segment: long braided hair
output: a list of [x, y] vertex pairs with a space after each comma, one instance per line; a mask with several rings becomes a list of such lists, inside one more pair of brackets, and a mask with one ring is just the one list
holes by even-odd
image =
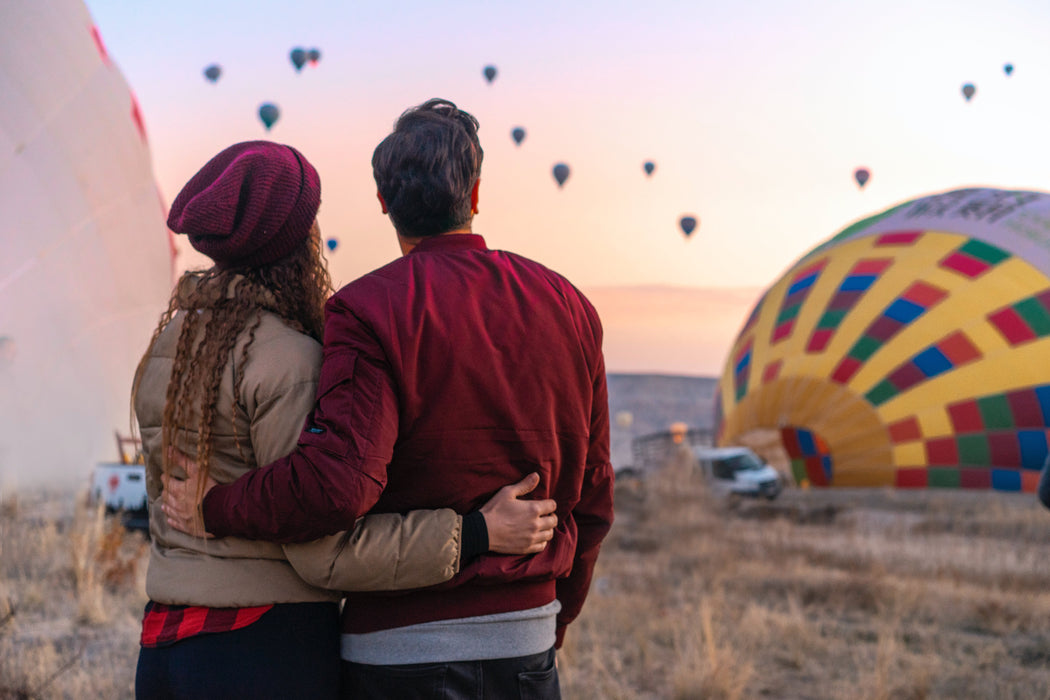
[[[333, 291], [331, 278], [326, 266], [319, 229], [315, 221], [305, 242], [288, 256], [268, 265], [223, 269], [216, 268], [183, 273], [136, 372], [132, 393], [132, 412], [144, 368], [159, 337], [178, 312], [184, 312], [171, 375], [167, 388], [162, 427], [162, 462], [164, 475], [171, 475], [178, 432], [190, 430], [193, 415], [197, 414], [197, 439], [195, 460], [200, 468], [198, 504], [202, 498], [212, 451], [212, 427], [221, 381], [232, 351], [242, 333], [249, 335], [234, 366], [234, 411], [240, 402], [240, 387], [246, 362], [264, 311], [274, 313], [292, 328], [322, 341], [324, 304]], [[236, 444], [243, 457], [239, 439], [235, 434]]]

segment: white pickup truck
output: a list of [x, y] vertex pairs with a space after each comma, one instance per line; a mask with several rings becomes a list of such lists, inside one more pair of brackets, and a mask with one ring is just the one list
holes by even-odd
[[[137, 439], [121, 437], [118, 433], [117, 440], [120, 462], [105, 462], [96, 464], [91, 480], [90, 492], [93, 502], [104, 502], [107, 513], [121, 513], [126, 528], [148, 530], [148, 515], [145, 470]], [[134, 450], [130, 456], [125, 450], [128, 445]]]

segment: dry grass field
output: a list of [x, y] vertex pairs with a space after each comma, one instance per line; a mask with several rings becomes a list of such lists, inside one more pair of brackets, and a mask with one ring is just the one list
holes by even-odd
[[[618, 520], [601, 554], [592, 592], [581, 619], [570, 629], [559, 663], [565, 698], [1050, 698], [1050, 515], [1029, 496], [984, 492], [788, 491], [776, 501], [715, 502], [691, 475], [671, 467], [648, 480], [617, 485]], [[118, 698], [131, 696], [143, 591], [145, 544], [140, 535], [126, 532], [67, 494], [36, 494], [0, 504], [0, 698]]]
[[900, 698], [1050, 698], [1050, 515], [1032, 496], [994, 493], [878, 490], [788, 491], [775, 501], [714, 502], [691, 474], [670, 468], [643, 484], [618, 486], [617, 524], [603, 548], [587, 608], [568, 636], [560, 660], [567, 698]]

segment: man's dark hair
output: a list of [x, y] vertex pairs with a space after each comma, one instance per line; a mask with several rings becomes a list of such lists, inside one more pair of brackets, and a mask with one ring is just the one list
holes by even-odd
[[396, 230], [407, 238], [439, 235], [463, 227], [472, 217], [471, 191], [480, 175], [483, 153], [477, 134], [479, 126], [477, 119], [448, 100], [432, 99], [418, 106], [408, 109], [399, 117], [392, 133], [375, 148], [372, 160], [374, 178]]

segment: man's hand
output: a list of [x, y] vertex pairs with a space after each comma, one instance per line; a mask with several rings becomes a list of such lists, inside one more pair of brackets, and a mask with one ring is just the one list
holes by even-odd
[[540, 481], [538, 473], [531, 473], [520, 482], [501, 488], [480, 510], [485, 519], [488, 534], [490, 551], [509, 554], [530, 554], [542, 551], [553, 537], [554, 529], [557, 524], [557, 516], [553, 514], [558, 504], [553, 500], [520, 500], [523, 496], [534, 490]]
[[[163, 474], [162, 510], [166, 516], [168, 524], [173, 528], [196, 537], [212, 537], [205, 529], [198, 499], [200, 480], [199, 466], [183, 454], [176, 452], [175, 459], [188, 475], [184, 481]], [[205, 481], [201, 500], [218, 483], [209, 476]]]

